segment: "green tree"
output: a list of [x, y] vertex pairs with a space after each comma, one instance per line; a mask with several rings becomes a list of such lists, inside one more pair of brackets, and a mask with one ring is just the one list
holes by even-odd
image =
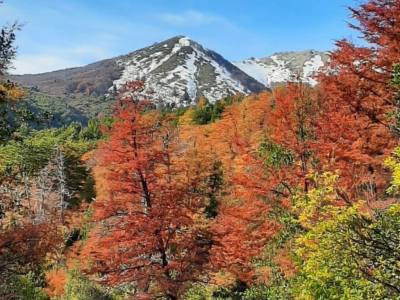
[[362, 202], [352, 205], [340, 202], [335, 185], [337, 177], [328, 173], [321, 176], [315, 176], [318, 183], [315, 188], [311, 189], [305, 194], [298, 196], [295, 202], [300, 213], [300, 221], [309, 231], [296, 239], [297, 246], [296, 253], [299, 258], [299, 272], [294, 289], [294, 293], [298, 299], [400, 299], [400, 242], [400, 205], [396, 204], [385, 210], [378, 210], [370, 214], [363, 212], [364, 205]]
[[116, 292], [114, 293], [103, 288], [94, 282], [91, 281], [80, 273], [76, 271], [72, 271], [68, 273], [64, 294], [59, 300], [116, 300], [123, 299], [122, 294], [122, 291], [120, 296]]
[[222, 100], [218, 100], [214, 103], [210, 103], [206, 100], [204, 100], [197, 105], [193, 110], [192, 119], [193, 124], [202, 125], [212, 123], [221, 118], [223, 112], [226, 106], [232, 103], [232, 100], [229, 98], [227, 98]]
[[0, 285], [0, 298], [3, 299], [34, 300], [49, 300], [49, 298], [43, 290], [44, 283], [43, 276], [39, 273], [30, 272], [24, 275], [17, 275], [13, 276], [7, 281], [6, 285]]

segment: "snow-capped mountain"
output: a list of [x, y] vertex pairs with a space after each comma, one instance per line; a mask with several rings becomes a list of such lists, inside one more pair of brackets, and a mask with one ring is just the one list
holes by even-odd
[[321, 52], [310, 50], [309, 51], [293, 52], [285, 52], [277, 53], [265, 58], [253, 58], [233, 63], [240, 69], [261, 83], [268, 87], [272, 87], [278, 84], [290, 81], [300, 76], [301, 80], [312, 85], [317, 83], [314, 77], [326, 64], [328, 60], [328, 54], [325, 52]]
[[123, 70], [121, 77], [113, 82], [113, 86], [117, 89], [128, 81], [144, 79], [146, 86], [146, 90], [155, 94], [156, 100], [167, 102], [188, 104], [192, 103], [201, 96], [205, 96], [209, 100], [213, 102], [226, 96], [238, 93], [247, 94], [260, 91], [265, 87], [233, 65], [215, 52], [204, 48], [199, 44], [186, 37], [179, 36], [143, 49], [134, 52], [117, 60], [117, 64]]
[[113, 102], [110, 96], [128, 81], [137, 80], [145, 80], [145, 92], [151, 95], [156, 103], [170, 104], [177, 106], [194, 104], [202, 95], [212, 102], [227, 96], [238, 93], [246, 94], [255, 93], [281, 83], [292, 80], [294, 75], [299, 74], [304, 82], [315, 84], [314, 74], [324, 66], [328, 59], [327, 53], [312, 51], [278, 53], [269, 57], [257, 59], [253, 58], [232, 64], [217, 53], [186, 37], [178, 36], [122, 56], [97, 62], [86, 66], [33, 75], [18, 75], [10, 76], [10, 80], [52, 96], [57, 96], [62, 98], [66, 105], [72, 106], [74, 110], [81, 111], [93, 110], [97, 112], [111, 106]]
[[199, 97], [204, 96], [211, 102], [236, 93], [248, 94], [264, 90], [265, 86], [239, 69], [216, 52], [205, 48], [186, 37], [178, 36], [120, 57], [98, 62], [87, 66], [33, 75], [24, 75], [12, 76], [11, 79], [25, 86], [36, 87], [41, 91], [58, 96], [79, 96], [83, 95], [96, 96], [106, 96], [117, 90], [126, 82], [134, 80], [145, 80], [145, 90], [152, 94], [154, 101], [179, 105], [186, 105], [194, 103]]

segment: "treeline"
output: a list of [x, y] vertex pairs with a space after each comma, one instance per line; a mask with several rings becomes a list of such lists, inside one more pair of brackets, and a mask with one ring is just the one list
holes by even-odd
[[[93, 119], [86, 128], [76, 124], [57, 129], [37, 130], [27, 127], [6, 135], [0, 145], [0, 297], [7, 299], [358, 299], [400, 299], [400, 185], [399, 110], [400, 88], [400, 1], [371, 0], [351, 11], [355, 23], [352, 27], [360, 32], [367, 43], [361, 47], [344, 40], [338, 41], [327, 68], [319, 77], [319, 85], [314, 88], [295, 80], [272, 91], [246, 97], [231, 97], [212, 104], [203, 99], [195, 107], [173, 110], [154, 110], [150, 100], [143, 100], [143, 82], [130, 82], [120, 91], [112, 119]], [[0, 100], [4, 102], [20, 98], [17, 92], [7, 93]]]

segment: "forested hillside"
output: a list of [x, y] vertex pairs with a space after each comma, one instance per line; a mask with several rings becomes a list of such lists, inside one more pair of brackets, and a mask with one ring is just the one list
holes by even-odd
[[[25, 89], [6, 81], [0, 85], [0, 194], [0, 299], [54, 299], [58, 300], [125, 299], [244, 299], [248, 300], [269, 299], [400, 299], [400, 149], [399, 144], [400, 122], [400, 0], [371, 0], [351, 10], [351, 26], [365, 39], [361, 47], [346, 40], [338, 40], [335, 50], [331, 52], [327, 69], [316, 78], [319, 84], [312, 86], [297, 78], [271, 90], [248, 96], [229, 96], [212, 103], [202, 96], [194, 106], [157, 109], [145, 89], [145, 81], [130, 81], [118, 89], [112, 116], [100, 115], [64, 126], [52, 123], [53, 116], [38, 113], [33, 116], [30, 108], [21, 105]], [[0, 33], [0, 70], [3, 75], [15, 55], [14, 40], [16, 27], [5, 27]]]

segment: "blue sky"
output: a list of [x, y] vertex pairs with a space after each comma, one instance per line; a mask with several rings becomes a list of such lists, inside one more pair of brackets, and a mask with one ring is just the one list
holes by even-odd
[[18, 52], [14, 73], [35, 73], [81, 65], [129, 52], [176, 35], [185, 35], [218, 52], [229, 60], [239, 60], [250, 57], [263, 57], [279, 51], [314, 49], [319, 50], [329, 50], [333, 48], [334, 40], [345, 37], [355, 40], [358, 34], [351, 31], [346, 24], [349, 14], [346, 7], [357, 5], [361, 0], [148, 0], [144, 1], [128, 0], [7, 0], [0, 8], [0, 19], [2, 23], [18, 20], [25, 24], [17, 38]]

